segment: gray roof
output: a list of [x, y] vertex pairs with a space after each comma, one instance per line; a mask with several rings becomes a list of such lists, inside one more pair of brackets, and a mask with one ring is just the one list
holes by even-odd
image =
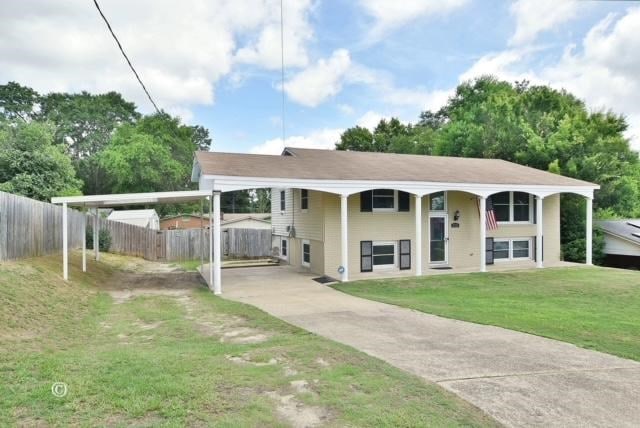
[[619, 237], [640, 245], [640, 219], [628, 219], [626, 220], [615, 220], [597, 221], [596, 224], [598, 226], [605, 232]]
[[362, 152], [290, 148], [286, 148], [282, 155], [265, 155], [211, 152], [196, 152], [196, 159], [203, 175], [295, 179], [346, 180], [360, 180], [457, 183], [570, 186], [597, 186], [591, 183], [497, 159], [486, 159]]

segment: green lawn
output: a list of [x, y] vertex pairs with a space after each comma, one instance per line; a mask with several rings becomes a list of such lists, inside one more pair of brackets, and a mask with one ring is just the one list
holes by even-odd
[[[278, 320], [254, 308], [215, 297], [205, 289], [196, 289], [175, 295], [117, 296], [104, 285], [118, 288], [129, 275], [118, 271], [125, 265], [137, 272], [146, 267], [104, 254], [102, 263], [90, 262], [87, 275], [78, 271], [79, 259], [74, 253], [69, 283], [60, 280], [60, 257], [49, 257], [0, 264], [0, 425], [163, 426], [204, 425], [229, 426], [288, 426], [298, 418], [318, 418], [328, 426], [495, 426], [494, 422], [480, 411], [440, 388], [349, 348], [308, 333]], [[59, 399], [51, 393], [51, 384], [59, 381], [68, 384], [68, 395]], [[256, 338], [245, 343], [237, 338]]]
[[396, 279], [370, 280], [334, 285], [336, 289], [354, 295], [446, 317], [503, 327], [561, 340], [585, 347], [633, 359], [640, 360], [640, 272], [601, 268], [574, 267], [499, 273], [453, 274]]

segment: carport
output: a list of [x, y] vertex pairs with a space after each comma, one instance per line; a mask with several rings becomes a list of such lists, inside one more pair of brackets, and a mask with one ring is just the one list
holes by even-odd
[[[62, 205], [63, 209], [62, 221], [63, 247], [63, 279], [68, 280], [69, 265], [68, 254], [68, 228], [67, 209], [72, 206], [83, 211], [93, 209], [95, 214], [95, 220], [93, 238], [93, 244], [96, 260], [99, 260], [98, 235], [98, 209], [105, 208], [139, 205], [149, 205], [194, 202], [201, 201], [202, 205], [205, 201], [209, 202], [209, 212], [214, 214], [209, 216], [209, 227], [211, 232], [209, 236], [209, 261], [208, 284], [212, 287], [215, 294], [221, 294], [221, 244], [220, 209], [220, 192], [205, 190], [120, 194], [53, 197], [51, 203]], [[82, 239], [82, 269], [85, 273], [87, 268], [86, 259], [86, 240]], [[86, 223], [84, 222], [82, 232], [84, 237]]]

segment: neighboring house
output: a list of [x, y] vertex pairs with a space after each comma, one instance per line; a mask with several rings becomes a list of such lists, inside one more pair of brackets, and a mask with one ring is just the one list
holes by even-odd
[[[223, 213], [221, 223], [222, 230], [233, 228], [256, 229], [271, 229], [270, 213], [242, 213], [227, 214]], [[202, 227], [209, 228], [209, 217], [207, 213], [203, 216], [192, 214], [186, 214], [166, 217], [160, 221], [160, 228], [163, 230], [188, 229], [198, 229]]]
[[[587, 198], [586, 223], [587, 264], [591, 263], [591, 247], [592, 197], [598, 185], [500, 160], [286, 148], [281, 156], [206, 152], [197, 152], [192, 175], [201, 190], [212, 190], [214, 197], [214, 211], [219, 210], [220, 192], [269, 187], [272, 191], [273, 245], [282, 258], [292, 265], [345, 280], [404, 273], [422, 275], [429, 269], [449, 268], [485, 271], [487, 264], [514, 263], [543, 267], [543, 262], [551, 264], [560, 262], [560, 193], [574, 193]], [[487, 222], [493, 214], [497, 222], [497, 229]]]
[[157, 212], [153, 209], [145, 209], [141, 210], [113, 210], [106, 219], [130, 224], [155, 230], [159, 230], [160, 221]]
[[605, 256], [604, 265], [610, 267], [640, 269], [640, 219], [631, 219], [627, 220], [615, 220], [601, 221], [597, 222], [597, 226], [604, 232], [604, 250]]

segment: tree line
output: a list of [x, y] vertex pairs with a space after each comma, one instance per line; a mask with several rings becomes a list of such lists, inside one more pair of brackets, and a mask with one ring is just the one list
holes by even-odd
[[[444, 106], [438, 111], [422, 111], [416, 124], [404, 124], [395, 118], [380, 121], [373, 131], [357, 126], [347, 129], [336, 145], [337, 150], [347, 150], [502, 159], [539, 169], [599, 184], [601, 188], [595, 193], [594, 204], [597, 219], [640, 217], [640, 165], [637, 152], [633, 151], [624, 133], [628, 127], [625, 117], [610, 111], [590, 111], [582, 100], [563, 90], [557, 90], [544, 85], [531, 85], [528, 81], [509, 83], [488, 75], [460, 84]], [[585, 225], [585, 198], [563, 193], [561, 200], [561, 243], [565, 260], [584, 261]], [[602, 258], [602, 238], [597, 232], [594, 241], [594, 261]]]
[[[212, 140], [207, 129], [199, 125], [189, 126], [164, 111], [142, 116], [134, 103], [127, 101], [117, 91], [101, 94], [56, 92], [43, 94], [13, 81], [0, 86], [0, 190], [46, 201], [55, 196], [67, 195], [128, 193], [185, 190], [196, 188], [190, 179], [194, 151], [211, 149]], [[223, 195], [222, 207], [227, 212], [247, 212], [257, 209], [264, 209], [264, 191], [256, 192], [241, 191]], [[200, 208], [193, 204], [177, 206], [164, 206], [159, 208], [162, 214], [196, 211]]]

